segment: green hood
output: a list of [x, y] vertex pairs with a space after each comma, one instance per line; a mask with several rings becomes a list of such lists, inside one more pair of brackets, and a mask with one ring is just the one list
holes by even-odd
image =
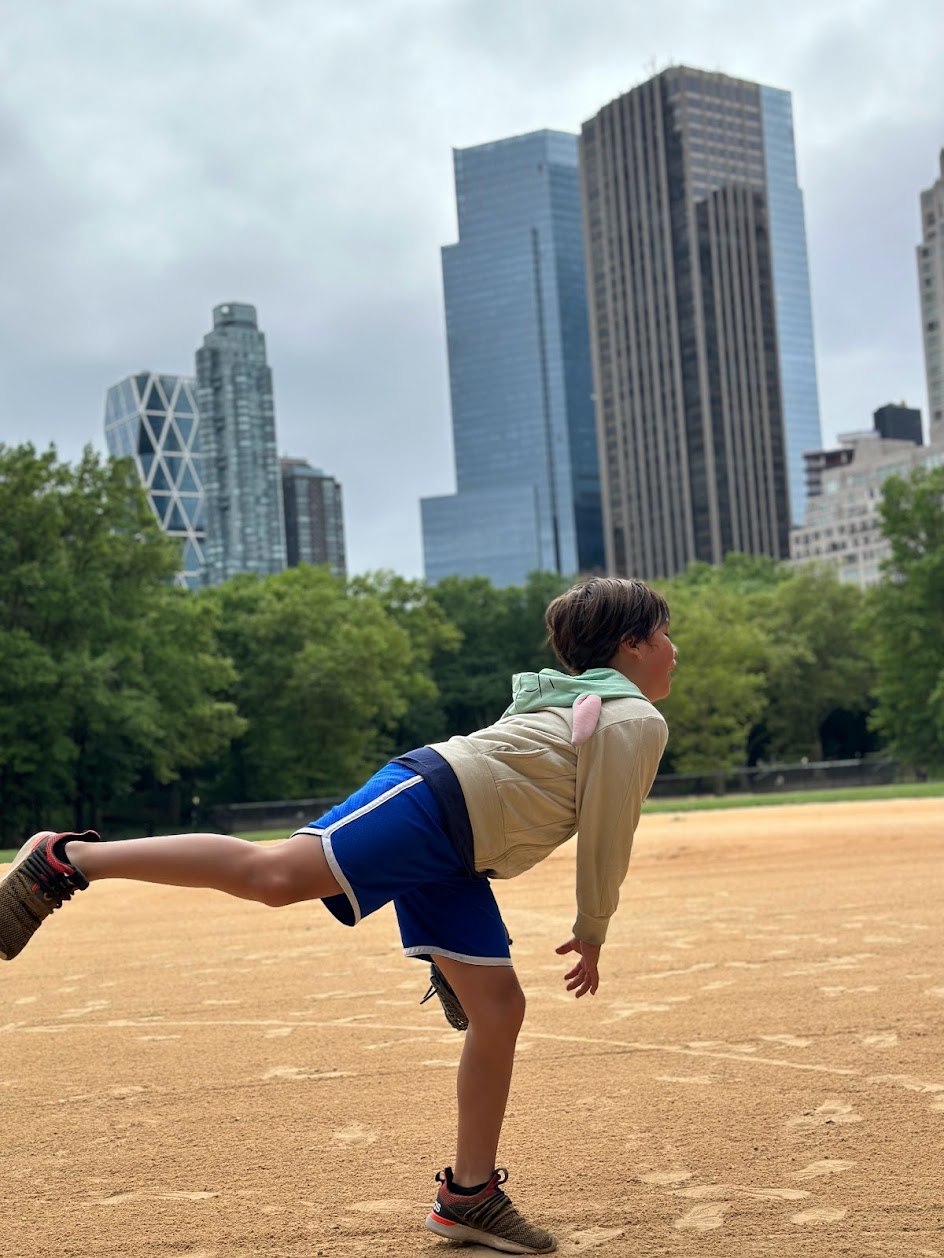
[[608, 668], [593, 668], [575, 677], [552, 669], [543, 669], [539, 673], [527, 672], [513, 676], [513, 699], [504, 715], [531, 712], [554, 707], [572, 708], [580, 696], [595, 695], [601, 699], [633, 697], [644, 698], [642, 692], [618, 671]]

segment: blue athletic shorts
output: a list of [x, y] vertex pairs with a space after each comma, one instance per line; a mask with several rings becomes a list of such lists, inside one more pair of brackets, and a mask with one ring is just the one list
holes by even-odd
[[438, 804], [422, 777], [403, 766], [391, 762], [345, 801], [297, 832], [319, 836], [328, 862], [344, 893], [323, 899], [323, 903], [342, 924], [352, 925], [392, 900], [397, 914], [404, 954], [429, 960], [433, 954], [479, 965], [511, 966], [507, 934], [488, 879], [471, 876], [443, 828]]

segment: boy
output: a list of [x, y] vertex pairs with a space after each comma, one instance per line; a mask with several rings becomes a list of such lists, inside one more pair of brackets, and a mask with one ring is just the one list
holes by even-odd
[[11, 960], [45, 918], [75, 892], [102, 878], [127, 878], [170, 885], [212, 888], [273, 907], [318, 898], [348, 926], [393, 899], [406, 955], [434, 961], [469, 1019], [457, 1080], [458, 1130], [455, 1164], [438, 1173], [439, 1191], [425, 1226], [450, 1240], [477, 1242], [509, 1253], [546, 1254], [557, 1248], [554, 1236], [524, 1219], [501, 1189], [508, 1172], [494, 1169], [525, 1001], [510, 960], [509, 943], [488, 879], [515, 877], [577, 833], [576, 919], [571, 938], [555, 950], [577, 958], [563, 981], [576, 998], [598, 991], [600, 953], [627, 869], [634, 832], [666, 743], [666, 723], [651, 704], [668, 694], [677, 653], [668, 636], [668, 609], [662, 597], [638, 581], [593, 577], [552, 601], [546, 613], [549, 642], [566, 670], [516, 675], [512, 704], [494, 726], [413, 752], [388, 764], [348, 800], [278, 845], [264, 846], [222, 835], [197, 834], [101, 843], [97, 835], [42, 832], [28, 840], [0, 885], [0, 956]]

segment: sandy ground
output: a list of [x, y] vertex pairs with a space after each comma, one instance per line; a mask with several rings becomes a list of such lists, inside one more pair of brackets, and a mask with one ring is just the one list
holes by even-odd
[[[563, 1255], [908, 1256], [944, 1258], [944, 805], [930, 800], [645, 817], [619, 912], [613, 924], [597, 998], [567, 998], [553, 947], [568, 938], [573, 910], [573, 852], [566, 849], [516, 882], [497, 885], [529, 1005], [502, 1151], [515, 1201], [558, 1234]], [[390, 911], [348, 932], [315, 904], [273, 911], [206, 893], [113, 883], [97, 886], [55, 915], [19, 960], [0, 969], [0, 1253], [6, 1258], [53, 1255], [197, 1258], [411, 1258], [492, 1252], [442, 1243], [422, 1228], [436, 1170], [454, 1156], [452, 1098], [461, 1036], [447, 1027], [433, 1001], [420, 1008], [426, 968], [401, 957]]]

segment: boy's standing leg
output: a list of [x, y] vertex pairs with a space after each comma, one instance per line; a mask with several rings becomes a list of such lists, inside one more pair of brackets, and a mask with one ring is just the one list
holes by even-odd
[[469, 964], [438, 955], [434, 958], [457, 995], [469, 1019], [457, 1079], [458, 1125], [455, 1163], [438, 1177], [442, 1183], [427, 1222], [429, 1229], [451, 1240], [474, 1241], [513, 1253], [544, 1254], [557, 1249], [554, 1235], [525, 1221], [501, 1190], [503, 1172], [496, 1171], [497, 1151], [509, 1093], [517, 1038], [525, 1013], [525, 997], [512, 967]]

